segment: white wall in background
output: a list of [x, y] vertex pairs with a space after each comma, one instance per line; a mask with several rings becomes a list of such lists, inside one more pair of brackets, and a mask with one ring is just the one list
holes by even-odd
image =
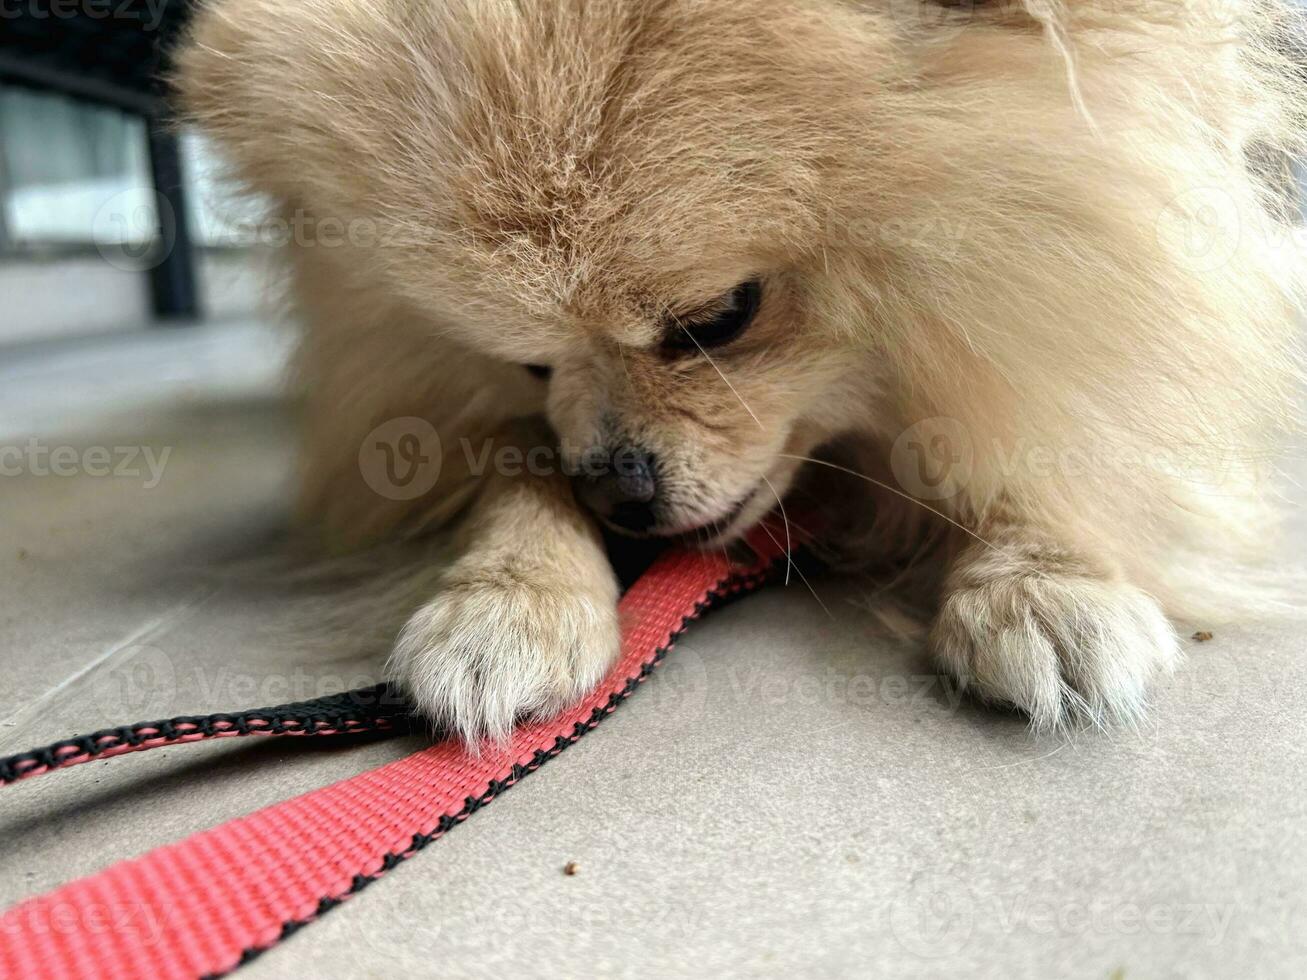
[[[39, 260], [0, 261], [0, 350], [6, 345], [52, 339], [141, 331], [153, 322], [147, 278], [141, 273], [119, 270], [95, 255]], [[198, 258], [204, 305], [209, 320], [223, 321], [263, 314], [274, 307], [278, 288], [268, 275], [276, 266], [259, 252], [201, 252]]]
[[[122, 267], [114, 246], [130, 245], [133, 254], [143, 254], [158, 235], [159, 215], [150, 177], [145, 124], [130, 115], [56, 95], [0, 85], [0, 230], [10, 255], [0, 254], [0, 343], [141, 328], [151, 319], [147, 276]], [[198, 252], [200, 293], [207, 315], [213, 319], [247, 316], [264, 309], [266, 260], [248, 251], [263, 207], [233, 192], [214, 155], [196, 133], [183, 135], [183, 163], [188, 179], [188, 217]]]
[[[0, 144], [4, 157], [0, 189], [7, 187], [5, 209], [8, 237], [16, 245], [145, 243], [153, 239], [159, 224], [150, 174], [145, 124], [139, 119], [115, 110], [82, 103], [56, 95], [0, 86]], [[189, 220], [196, 243], [227, 246], [247, 244], [254, 240], [250, 228], [262, 215], [262, 205], [239, 194], [202, 136], [187, 132], [182, 136], [183, 162], [189, 185]]]
[[40, 261], [34, 260], [0, 261], [0, 346], [11, 343], [70, 336], [80, 336], [140, 328], [149, 321], [151, 314], [147, 280], [142, 274], [118, 270], [95, 255]]

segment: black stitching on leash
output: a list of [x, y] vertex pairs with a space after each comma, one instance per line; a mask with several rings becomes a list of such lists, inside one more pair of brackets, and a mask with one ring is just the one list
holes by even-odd
[[312, 700], [234, 714], [220, 713], [203, 716], [180, 716], [165, 720], [106, 729], [0, 759], [0, 787], [30, 776], [70, 765], [73, 760], [87, 760], [124, 747], [134, 748], [148, 742], [171, 743], [186, 738], [260, 734], [285, 735], [359, 734], [382, 732], [398, 736], [414, 731], [414, 721], [405, 697], [385, 683], [372, 687]]

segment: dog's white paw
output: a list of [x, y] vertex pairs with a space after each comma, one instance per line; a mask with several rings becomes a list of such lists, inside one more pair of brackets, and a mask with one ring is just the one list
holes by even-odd
[[404, 687], [426, 718], [457, 733], [471, 745], [483, 738], [503, 741], [519, 718], [547, 716], [566, 707], [594, 687], [614, 661], [620, 649], [616, 582], [602, 578], [563, 580], [555, 569], [503, 561], [494, 564], [470, 555], [453, 566], [437, 596], [412, 617], [398, 638], [389, 669], [392, 678]]
[[1135, 723], [1145, 711], [1147, 684], [1157, 672], [1171, 669], [1180, 657], [1176, 636], [1156, 602], [1141, 591], [1123, 582], [1035, 567], [988, 576], [975, 565], [953, 579], [931, 633], [931, 644], [942, 665], [987, 700], [1014, 705], [1029, 715], [1036, 730], [1059, 730], [1082, 722], [1097, 726]]

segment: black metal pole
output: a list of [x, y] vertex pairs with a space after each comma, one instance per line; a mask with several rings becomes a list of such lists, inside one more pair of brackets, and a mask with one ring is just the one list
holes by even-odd
[[10, 186], [7, 153], [4, 133], [0, 130], [0, 256], [12, 248], [8, 226], [8, 216], [7, 212], [9, 197], [12, 190]]
[[[58, 65], [45, 64], [32, 58], [12, 53], [15, 46], [22, 53], [21, 38], [13, 40], [0, 34], [0, 72], [0, 80], [16, 83], [41, 90], [60, 92], [75, 98], [115, 107], [145, 117], [159, 108], [158, 95], [125, 84], [119, 84], [99, 74]], [[56, 26], [72, 24], [80, 29], [73, 33], [80, 40], [92, 32], [84, 17], [74, 19], [39, 22], [53, 25], [41, 29], [50, 33], [50, 39], [67, 38], [74, 28], [68, 26], [56, 31]], [[13, 10], [26, 9], [27, 5], [13, 4]], [[0, 4], [0, 13], [7, 13], [7, 8]], [[7, 28], [11, 21], [1, 16]]]
[[155, 114], [147, 117], [150, 162], [159, 216], [159, 251], [149, 271], [154, 311], [157, 318], [167, 324], [198, 319], [201, 313], [193, 243], [190, 234], [183, 166], [179, 134], [166, 120]]

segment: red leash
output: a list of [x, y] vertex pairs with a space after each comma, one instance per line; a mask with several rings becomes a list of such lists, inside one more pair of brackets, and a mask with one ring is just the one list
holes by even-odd
[[329, 697], [240, 713], [182, 717], [109, 729], [66, 740], [0, 760], [0, 786], [83, 763], [172, 744], [251, 735], [288, 736], [371, 734], [404, 735], [413, 729], [411, 710], [401, 694], [384, 684]]
[[[456, 741], [447, 741], [376, 769], [200, 833], [19, 904], [0, 918], [0, 978], [69, 978], [203, 977], [228, 973], [342, 902], [436, 839], [593, 729], [638, 687], [694, 619], [723, 600], [761, 585], [782, 548], [774, 540], [754, 539], [757, 563], [733, 568], [721, 557], [679, 552], [663, 557], [631, 587], [621, 602], [623, 649], [619, 662], [593, 693], [557, 718], [520, 727], [505, 746], [473, 757]], [[220, 715], [111, 730], [0, 761], [0, 781], [11, 781], [88, 760], [171, 743], [248, 734], [305, 734], [402, 729], [392, 698], [375, 713], [355, 694], [243, 715]]]

